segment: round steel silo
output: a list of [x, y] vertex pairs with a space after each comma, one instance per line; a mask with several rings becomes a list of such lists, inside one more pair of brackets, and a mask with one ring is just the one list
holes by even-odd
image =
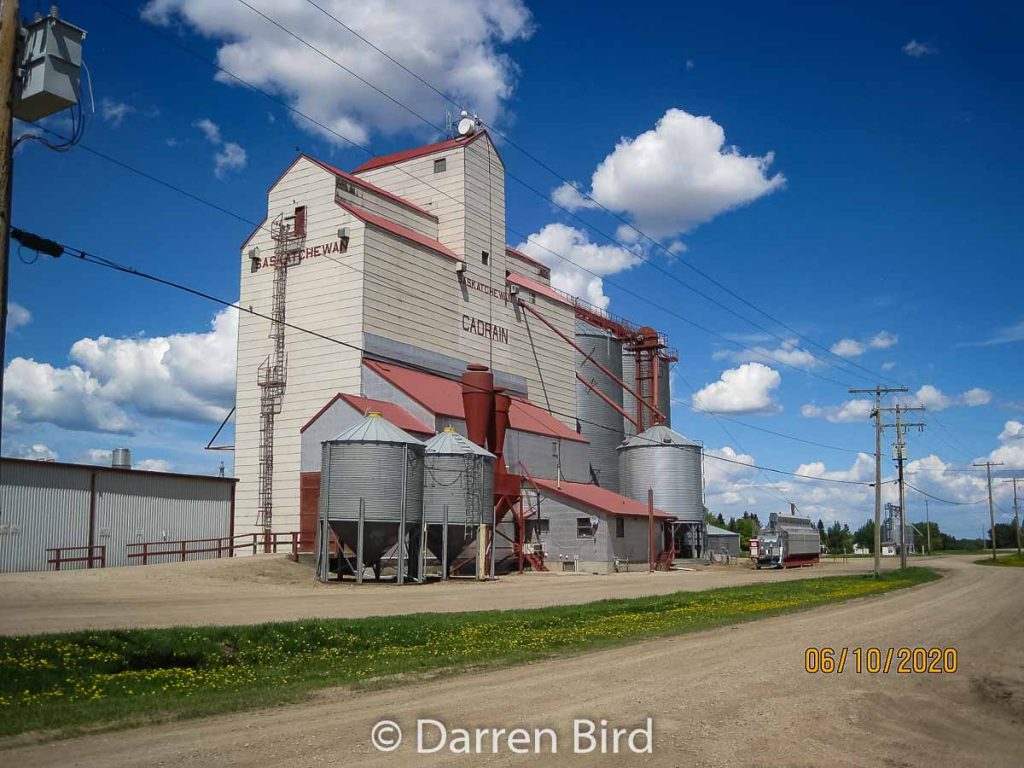
[[[423, 501], [423, 464], [424, 444], [390, 423], [376, 413], [370, 413], [367, 417], [322, 445], [321, 488], [320, 502], [321, 512], [340, 541], [355, 554], [362, 546], [362, 566], [372, 566], [378, 572], [383, 554], [397, 543], [402, 533], [418, 531], [422, 519]], [[362, 518], [362, 542], [359, 541], [360, 518]]]
[[663, 426], [671, 427], [671, 387], [670, 383], [671, 367], [670, 361], [666, 357], [658, 356], [658, 363], [659, 369], [658, 390], [659, 396], [658, 405], [658, 409], [664, 416]]
[[626, 440], [619, 448], [620, 472], [623, 495], [646, 504], [648, 488], [654, 491], [654, 503], [657, 508], [677, 517], [680, 521], [699, 522], [704, 520], [703, 499], [702, 446], [667, 427], [658, 425]]
[[[619, 488], [619, 470], [616, 449], [624, 438], [623, 415], [599, 394], [577, 379], [577, 415], [581, 435], [590, 441], [589, 453], [591, 474], [596, 483], [605, 488], [617, 492]], [[623, 355], [621, 342], [605, 331], [581, 320], [576, 321], [575, 342], [587, 355], [576, 352], [577, 374], [615, 404], [621, 407], [623, 400], [623, 390], [620, 384], [596, 365], [595, 361], [618, 378], [622, 379]]]
[[[631, 388], [636, 390], [636, 353], [623, 347], [621, 359], [622, 377], [623, 382]], [[637, 403], [635, 397], [628, 392], [623, 391], [623, 408], [631, 417], [636, 418]], [[624, 436], [629, 437], [634, 436], [637, 432], [635, 424], [627, 418], [622, 417]]]
[[[424, 464], [423, 520], [427, 525], [427, 544], [430, 551], [445, 564], [452, 562], [465, 547], [476, 539], [479, 524], [492, 525], [494, 514], [494, 468], [495, 456], [449, 427], [425, 443]], [[447, 543], [447, 559], [445, 555], [445, 543]], [[447, 520], [447, 536], [444, 528]]]

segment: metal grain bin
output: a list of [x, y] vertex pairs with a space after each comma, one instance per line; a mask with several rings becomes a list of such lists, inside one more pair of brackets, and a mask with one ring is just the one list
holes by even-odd
[[320, 507], [329, 524], [341, 542], [353, 551], [357, 550], [358, 524], [361, 508], [364, 516], [363, 565], [377, 565], [385, 551], [399, 542], [401, 522], [410, 527], [421, 523], [423, 506], [423, 460], [424, 444], [375, 413], [371, 414], [322, 446]]
[[627, 497], [646, 503], [648, 489], [653, 489], [655, 506], [683, 521], [700, 522], [704, 521], [703, 499], [702, 446], [667, 427], [658, 425], [626, 440], [619, 448], [621, 491]]
[[[593, 480], [600, 486], [617, 492], [619, 488], [619, 473], [617, 448], [624, 438], [624, 416], [584, 383], [576, 380], [577, 414], [581, 435], [590, 440], [590, 467]], [[622, 380], [623, 355], [621, 342], [603, 330], [577, 319], [575, 333], [575, 343], [593, 359], [588, 359], [577, 350], [576, 355], [577, 373], [618, 406], [623, 404], [623, 390], [620, 384], [594, 364], [594, 360]]]
[[[633, 351], [623, 348], [621, 361], [622, 379], [629, 387], [635, 390], [636, 386], [636, 357]], [[625, 411], [635, 418], [637, 407], [636, 398], [628, 392], [623, 391], [623, 400], [622, 404]], [[632, 437], [637, 433], [636, 426], [626, 418], [622, 417], [624, 437]]]
[[492, 525], [494, 508], [494, 455], [448, 427], [425, 444], [424, 469], [423, 521], [428, 524], [427, 537], [428, 548], [439, 560], [443, 560], [445, 537], [444, 525], [447, 510], [447, 561], [451, 562], [470, 542], [475, 541], [479, 524]]
[[665, 418], [663, 425], [667, 427], [671, 427], [671, 386], [670, 380], [671, 370], [671, 363], [666, 357], [658, 357], [659, 370], [658, 389], [659, 395], [658, 408]]

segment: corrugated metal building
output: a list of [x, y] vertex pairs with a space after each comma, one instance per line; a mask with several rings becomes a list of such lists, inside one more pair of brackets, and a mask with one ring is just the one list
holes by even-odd
[[[47, 549], [98, 546], [106, 546], [106, 567], [128, 565], [129, 543], [192, 540], [233, 536], [235, 480], [230, 478], [145, 471], [120, 468], [4, 458], [0, 459], [0, 572], [47, 570]], [[217, 552], [188, 555], [188, 559], [216, 558]], [[85, 562], [65, 564], [62, 568], [87, 567]]]
[[740, 534], [715, 526], [708, 524], [706, 528], [707, 544], [709, 551], [716, 554], [720, 553], [724, 549], [732, 557], [739, 557], [740, 553], [740, 545], [741, 541]]

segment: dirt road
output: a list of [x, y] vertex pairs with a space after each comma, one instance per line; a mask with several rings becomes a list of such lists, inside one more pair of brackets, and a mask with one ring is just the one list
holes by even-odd
[[[1024, 759], [1024, 569], [975, 567], [968, 559], [942, 559], [948, 575], [941, 581], [892, 595], [690, 635], [488, 673], [462, 676], [376, 692], [325, 691], [308, 704], [88, 737], [0, 752], [0, 763], [28, 768], [35, 766], [213, 766], [346, 764], [394, 768], [443, 765], [720, 766], [1020, 766]], [[959, 672], [951, 675], [808, 675], [803, 670], [805, 647], [820, 646], [951, 646], [959, 649]], [[412, 728], [417, 718], [437, 718], [450, 727], [552, 727], [560, 734], [558, 755], [520, 756], [508, 753], [475, 757], [415, 754]], [[648, 715], [654, 722], [653, 755], [571, 755], [571, 720], [606, 718], [615, 725], [638, 726]], [[370, 728], [383, 717], [394, 720], [408, 732], [401, 746], [391, 754], [378, 753], [370, 743]]]
[[[283, 556], [264, 556], [137, 567], [42, 573], [0, 574], [0, 635], [71, 630], [215, 624], [245, 624], [319, 617], [350, 618], [378, 615], [536, 607], [587, 602], [609, 598], [643, 596], [767, 581], [869, 572], [872, 561], [854, 558], [845, 563], [826, 561], [820, 567], [782, 571], [754, 571], [738, 567], [717, 567], [693, 571], [619, 573], [612, 575], [545, 573], [503, 576], [497, 583], [455, 581], [397, 588], [392, 585], [317, 584], [309, 567], [291, 562]], [[886, 568], [895, 566], [895, 559], [885, 559]]]

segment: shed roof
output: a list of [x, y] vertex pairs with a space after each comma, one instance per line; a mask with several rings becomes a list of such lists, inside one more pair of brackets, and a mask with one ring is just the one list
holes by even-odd
[[734, 536], [739, 538], [740, 534], [736, 532], [730, 531], [707, 523], [706, 530], [708, 535], [725, 536]]
[[[465, 420], [462, 396], [461, 383], [455, 380], [389, 363], [366, 359], [362, 363], [434, 414]], [[511, 429], [581, 442], [589, 442], [544, 410], [526, 399], [513, 395], [509, 416]]]
[[519, 274], [511, 273], [506, 276], [507, 282], [527, 289], [559, 303], [572, 307], [574, 306], [572, 302], [553, 288], [540, 282]]
[[383, 217], [370, 213], [359, 207], [340, 201], [335, 203], [365, 223], [384, 230], [394, 235], [425, 247], [439, 254], [457, 261], [463, 261], [462, 257], [453, 252], [439, 242], [404, 226]]
[[344, 393], [338, 393], [326, 404], [299, 430], [302, 434], [309, 428], [335, 404], [340, 400], [345, 402], [364, 416], [372, 411], [378, 412], [392, 424], [405, 431], [427, 435], [433, 435], [435, 430], [418, 419], [401, 406], [390, 402]]
[[419, 214], [437, 221], [437, 216], [429, 211], [399, 196], [373, 184], [311, 156], [305, 154], [300, 155], [336, 176], [344, 179], [355, 185], [388, 199]]
[[[549, 480], [537, 478], [533, 481], [542, 491], [574, 501], [610, 515], [648, 518], [649, 511], [647, 505], [593, 484], [588, 484]], [[673, 516], [655, 507], [653, 516], [658, 519], [671, 519]]]
[[135, 467], [124, 468], [102, 465], [96, 465], [33, 459], [25, 459], [5, 456], [0, 458], [0, 462], [50, 467], [67, 468], [85, 471], [106, 472], [144, 476], [153, 476], [183, 479], [205, 480], [228, 483], [237, 483], [239, 478], [198, 474], [148, 470]]
[[541, 269], [550, 269], [546, 265], [535, 259], [529, 256], [520, 250], [509, 246], [505, 248], [507, 254]]

